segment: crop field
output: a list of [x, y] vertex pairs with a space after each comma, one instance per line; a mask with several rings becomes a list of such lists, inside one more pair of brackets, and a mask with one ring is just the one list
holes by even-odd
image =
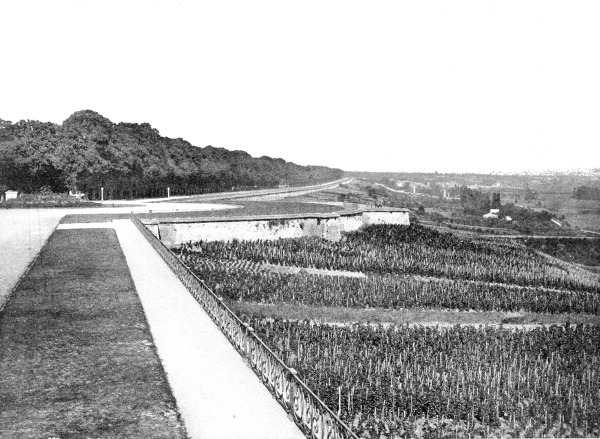
[[449, 233], [443, 233], [417, 225], [404, 226], [384, 225], [376, 225], [348, 234], [338, 243], [315, 238], [281, 239], [277, 241], [221, 241], [194, 243], [184, 246], [180, 250], [183, 254], [192, 252], [199, 256], [215, 259], [237, 260], [304, 267], [353, 271], [379, 275], [412, 275], [459, 280], [469, 280], [481, 282], [550, 289], [573, 290], [592, 293], [600, 293], [600, 283], [597, 276], [573, 266], [552, 261], [512, 241], [492, 241], [463, 239]]
[[[561, 314], [574, 317], [600, 315], [600, 277], [567, 263], [549, 258], [513, 241], [470, 239], [418, 226], [373, 225], [345, 235], [338, 243], [316, 238], [281, 239], [276, 241], [195, 242], [174, 249], [182, 261], [235, 309], [244, 309], [241, 315], [288, 365], [297, 369], [302, 379], [361, 437], [525, 437], [597, 436], [600, 432], [600, 326], [587, 324], [542, 325], [519, 330], [485, 326], [460, 326], [428, 327], [407, 324], [377, 325], [368, 323], [338, 324], [334, 320], [317, 322], [265, 314], [266, 305], [282, 308], [319, 308], [325, 316], [328, 310], [422, 310], [477, 312]], [[305, 270], [274, 270], [265, 264], [358, 272], [366, 276], [352, 277], [333, 272], [324, 276]]]
[[511, 331], [489, 328], [455, 327], [447, 329], [402, 326], [388, 328], [365, 326], [338, 327], [297, 322], [269, 321], [262, 319], [248, 319], [252, 327], [288, 365], [297, 369], [305, 382], [358, 433], [372, 437], [414, 436], [417, 429], [426, 429], [429, 437], [451, 437], [469, 435], [489, 437], [498, 431], [511, 436], [520, 433], [537, 437], [553, 435], [598, 436], [600, 420], [600, 330], [598, 326], [541, 328], [530, 331]]
[[341, 306], [357, 308], [379, 308], [394, 309], [419, 307], [487, 311], [524, 311], [540, 313], [580, 313], [600, 315], [600, 302], [598, 293], [580, 291], [550, 290], [539, 287], [528, 288], [516, 285], [497, 284], [440, 278], [426, 278], [399, 274], [371, 275], [363, 278], [339, 276], [325, 276], [301, 273], [297, 274], [278, 273], [263, 269], [258, 263], [214, 259], [193, 253], [182, 253], [181, 258], [189, 266], [219, 294], [231, 300], [242, 300], [263, 303], [292, 303], [311, 306]]

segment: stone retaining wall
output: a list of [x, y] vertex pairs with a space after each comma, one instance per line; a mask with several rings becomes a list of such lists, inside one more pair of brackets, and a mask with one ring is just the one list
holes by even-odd
[[281, 238], [317, 237], [335, 241], [339, 240], [344, 233], [356, 230], [364, 225], [387, 223], [409, 225], [409, 214], [407, 210], [390, 210], [359, 211], [331, 214], [317, 214], [281, 216], [273, 216], [237, 218], [215, 218], [203, 220], [160, 220], [144, 221], [151, 232], [158, 237], [168, 246], [173, 246], [192, 241], [204, 240], [208, 241], [237, 239], [242, 240], [275, 240]]

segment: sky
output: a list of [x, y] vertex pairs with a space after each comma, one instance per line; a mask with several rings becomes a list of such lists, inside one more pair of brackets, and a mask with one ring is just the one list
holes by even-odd
[[184, 139], [197, 146], [212, 146], [243, 150], [254, 156], [268, 155], [301, 164], [325, 165], [350, 171], [527, 172], [580, 170], [600, 167], [600, 5], [598, 1], [459, 0], [437, 1], [364, 0], [242, 1], [129, 1], [0, 0], [0, 39], [2, 46], [0, 68], [0, 118], [15, 122], [23, 118], [60, 123], [77, 110], [91, 109], [116, 122], [148, 122], [164, 136]]

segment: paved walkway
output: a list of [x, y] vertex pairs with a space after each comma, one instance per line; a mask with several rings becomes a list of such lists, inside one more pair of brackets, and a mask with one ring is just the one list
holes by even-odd
[[115, 207], [76, 208], [36, 209], [0, 209], [0, 309], [10, 292], [21, 277], [29, 264], [39, 252], [64, 215], [106, 214], [127, 214], [131, 212], [142, 213], [151, 211], [155, 212], [188, 211], [202, 211], [231, 208], [235, 206], [220, 204], [196, 203], [158, 203], [142, 200], [138, 201], [128, 201], [126, 205], [119, 206], [120, 203], [115, 202]]
[[247, 365], [212, 321], [137, 229], [130, 220], [115, 220], [114, 224], [133, 279], [140, 298], [159, 354], [188, 433], [191, 439], [209, 438], [262, 439], [305, 438], [303, 435]]
[[14, 209], [8, 210], [0, 209], [0, 309], [5, 302], [8, 295], [21, 277], [29, 264], [38, 253], [59, 222], [64, 214], [57, 210]]
[[201, 211], [227, 209], [239, 207], [234, 205], [209, 203], [213, 199], [234, 198], [262, 194], [299, 191], [309, 189], [317, 188], [321, 190], [347, 182], [352, 179], [345, 178], [332, 182], [296, 188], [255, 190], [249, 191], [215, 193], [202, 195], [165, 198], [130, 200], [110, 200], [102, 202], [103, 207], [87, 208], [18, 209], [0, 209], [0, 310], [8, 295], [23, 274], [29, 264], [38, 253], [64, 215], [75, 214], [122, 214], [152, 212], [170, 212]]
[[[238, 354], [129, 220], [115, 223], [120, 240], [161, 357], [180, 410], [185, 420], [191, 438], [300, 438], [304, 437], [254, 374], [243, 362]], [[0, 310], [23, 274], [55, 229], [75, 229], [80, 228], [97, 229], [111, 227], [101, 223], [58, 226], [61, 218], [70, 214], [126, 214], [131, 213], [192, 211], [234, 208], [239, 206], [208, 203], [213, 197], [234, 197], [312, 189], [324, 189], [350, 180], [343, 179], [334, 182], [302, 188], [272, 189], [242, 193], [210, 194], [194, 198], [196, 202], [175, 202], [171, 199], [108, 201], [98, 208], [18, 209], [0, 209]], [[176, 197], [182, 201], [188, 197]]]

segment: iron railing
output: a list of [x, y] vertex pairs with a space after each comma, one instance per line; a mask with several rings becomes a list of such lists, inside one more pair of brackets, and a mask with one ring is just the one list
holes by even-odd
[[130, 217], [136, 226], [211, 318], [240, 354], [249, 364], [256, 374], [308, 438], [321, 439], [359, 439], [342, 420], [314, 394], [298, 376], [296, 371], [285, 364], [254, 332], [253, 328], [238, 318], [226, 305], [223, 301], [153, 234], [145, 226], [133, 213]]

